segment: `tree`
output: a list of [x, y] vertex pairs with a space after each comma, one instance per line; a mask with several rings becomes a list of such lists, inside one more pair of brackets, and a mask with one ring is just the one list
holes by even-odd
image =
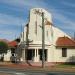
[[0, 41], [0, 54], [7, 53], [7, 51], [9, 48], [7, 43], [2, 41]]
[[19, 43], [20, 42], [20, 38], [16, 38], [15, 41]]

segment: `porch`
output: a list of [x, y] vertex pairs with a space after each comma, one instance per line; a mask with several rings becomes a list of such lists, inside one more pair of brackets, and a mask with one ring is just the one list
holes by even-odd
[[[22, 50], [22, 59], [24, 63], [26, 61], [32, 63], [32, 62], [36, 62], [39, 63], [37, 62], [41, 63], [42, 61], [42, 49], [26, 49]], [[48, 50], [46, 49], [45, 48], [44, 53], [45, 62], [47, 62], [48, 52], [47, 54]]]

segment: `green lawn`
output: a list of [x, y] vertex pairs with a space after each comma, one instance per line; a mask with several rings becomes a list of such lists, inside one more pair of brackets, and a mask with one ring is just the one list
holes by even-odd
[[56, 67], [75, 67], [75, 64], [57, 64]]

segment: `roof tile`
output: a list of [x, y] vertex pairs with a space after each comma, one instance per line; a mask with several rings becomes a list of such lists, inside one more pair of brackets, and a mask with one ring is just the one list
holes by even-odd
[[59, 37], [56, 42], [56, 46], [67, 46], [71, 47], [74, 46], [75, 48], [75, 41], [67, 37]]

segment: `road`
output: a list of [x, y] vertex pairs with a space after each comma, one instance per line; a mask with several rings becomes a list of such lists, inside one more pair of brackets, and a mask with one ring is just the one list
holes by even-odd
[[[0, 75], [75, 75], [75, 73], [71, 73], [67, 72], [69, 73], [65, 72], [50, 72], [48, 71], [49, 72], [45, 71], [41, 71], [43, 72], [39, 71], [34, 71], [22, 70], [17, 69], [5, 68], [1, 67], [3, 68], [0, 67]], [[2, 74], [3, 73], [5, 74]]]

